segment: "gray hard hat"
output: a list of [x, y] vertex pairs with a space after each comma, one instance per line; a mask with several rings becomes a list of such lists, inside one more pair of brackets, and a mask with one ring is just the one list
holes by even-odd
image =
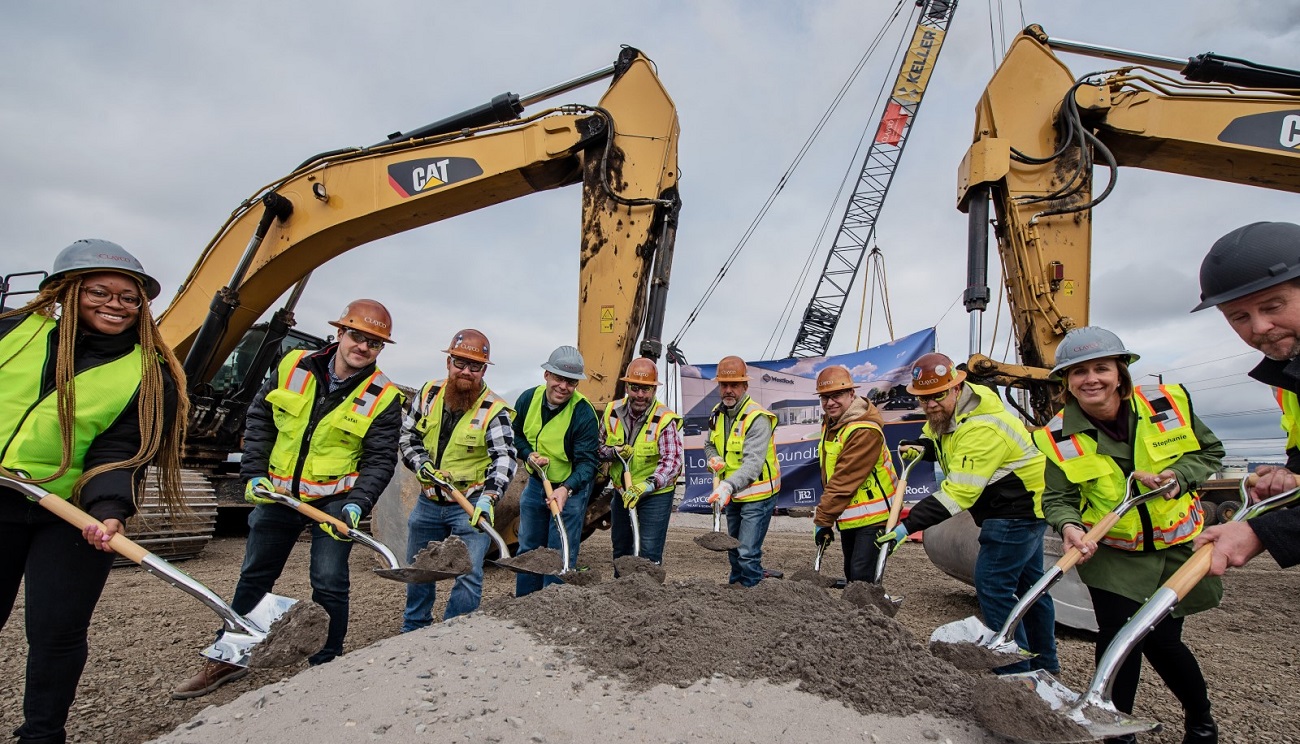
[[1219, 305], [1300, 277], [1300, 225], [1284, 222], [1255, 222], [1233, 230], [1216, 241], [1204, 258], [1200, 268], [1201, 303], [1194, 308], [1192, 312]]
[[576, 347], [566, 345], [556, 348], [550, 355], [547, 362], [541, 365], [542, 369], [553, 374], [570, 379], [586, 380], [587, 376], [584, 370], [585, 364], [582, 355]]
[[114, 271], [131, 275], [140, 281], [148, 298], [155, 299], [161, 291], [159, 282], [145, 272], [141, 263], [121, 246], [109, 241], [98, 239], [83, 239], [75, 242], [62, 250], [55, 258], [51, 272], [38, 286], [43, 289], [47, 284], [69, 275], [107, 271]]
[[1110, 357], [1123, 357], [1127, 363], [1131, 364], [1139, 359], [1138, 355], [1126, 349], [1123, 343], [1116, 334], [1103, 328], [1094, 326], [1087, 326], [1069, 331], [1056, 348], [1056, 366], [1049, 372], [1052, 379], [1060, 379], [1060, 373], [1065, 369], [1081, 362]]

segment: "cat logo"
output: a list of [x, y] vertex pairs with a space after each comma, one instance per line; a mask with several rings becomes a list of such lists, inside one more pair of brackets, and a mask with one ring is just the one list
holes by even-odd
[[1242, 116], [1230, 122], [1218, 136], [1218, 141], [1264, 149], [1284, 151], [1293, 154], [1300, 150], [1300, 109], [1287, 110]]
[[475, 178], [483, 174], [483, 170], [473, 158], [445, 157], [443, 158], [430, 158], [399, 162], [388, 166], [387, 172], [390, 185], [402, 198], [407, 198], [431, 191], [447, 185]]

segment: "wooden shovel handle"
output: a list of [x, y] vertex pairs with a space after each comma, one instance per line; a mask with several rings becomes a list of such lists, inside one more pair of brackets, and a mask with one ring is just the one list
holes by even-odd
[[[49, 494], [38, 500], [41, 506], [81, 530], [91, 525], [95, 525], [106, 531], [105, 525], [101, 522], [62, 498], [53, 494]], [[150, 553], [120, 532], [112, 536], [108, 544], [117, 553], [140, 565]]]
[[553, 487], [550, 481], [544, 476], [539, 476], [542, 484], [548, 507], [554, 516], [559, 517], [561, 512], [560, 507], [552, 499], [553, 491]]
[[467, 499], [459, 490], [449, 484], [443, 488], [449, 493], [454, 501], [468, 514], [472, 515], [474, 508]]
[[1193, 556], [1169, 578], [1163, 586], [1174, 591], [1181, 601], [1209, 572], [1212, 562], [1214, 547], [1214, 543], [1207, 543], [1195, 552]]
[[[1255, 473], [1251, 473], [1246, 477], [1245, 482], [1247, 488], [1252, 488], [1259, 482], [1259, 476]], [[1300, 475], [1293, 474], [1296, 486], [1300, 486]]]
[[903, 476], [898, 482], [890, 505], [890, 509], [886, 524], [885, 532], [891, 532], [897, 527], [900, 517], [907, 486], [907, 477]]
[[349, 536], [352, 530], [347, 523], [305, 502], [295, 499], [295, 503], [294, 508], [302, 515], [316, 522], [325, 522], [330, 524], [344, 536]]
[[[1087, 541], [1097, 542], [1108, 533], [1113, 526], [1117, 523], [1121, 516], [1116, 510], [1108, 513], [1091, 528], [1086, 533], [1083, 539]], [[1082, 557], [1081, 551], [1077, 548], [1069, 548], [1056, 563], [1056, 567], [1065, 572], [1072, 570]]]

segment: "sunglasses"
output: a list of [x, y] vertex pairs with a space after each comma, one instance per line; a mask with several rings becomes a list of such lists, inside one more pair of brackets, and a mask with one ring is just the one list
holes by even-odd
[[930, 402], [938, 402], [943, 400], [948, 396], [951, 391], [951, 389], [932, 395], [917, 395], [916, 397], [921, 403]]
[[641, 393], [650, 392], [654, 390], [656, 386], [638, 384], [628, 383], [627, 388], [628, 391]]
[[839, 391], [828, 393], [818, 395], [819, 399], [824, 402], [830, 400], [852, 393], [854, 391], [846, 390]]
[[375, 339], [355, 329], [345, 329], [344, 334], [355, 343], [362, 344], [375, 351], [381, 350], [385, 347], [386, 342], [381, 340]]
[[475, 362], [455, 357], [450, 357], [450, 361], [455, 368], [460, 370], [464, 370], [468, 369], [471, 373], [478, 373], [485, 369], [486, 363], [482, 362]]

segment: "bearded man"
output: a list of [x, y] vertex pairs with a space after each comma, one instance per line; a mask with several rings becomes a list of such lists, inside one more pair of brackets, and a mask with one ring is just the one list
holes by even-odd
[[[474, 612], [481, 602], [483, 563], [492, 540], [478, 526], [483, 519], [492, 526], [495, 504], [510, 482], [517, 466], [512, 425], [513, 410], [483, 382], [487, 364], [491, 364], [489, 341], [484, 334], [471, 328], [457, 332], [446, 350], [447, 378], [426, 382], [404, 416], [399, 444], [402, 461], [419, 479], [424, 489], [408, 520], [407, 564], [431, 541], [440, 541], [456, 534], [468, 547], [473, 570], [456, 578], [444, 612], [443, 620]], [[407, 632], [431, 625], [436, 583], [407, 584], [407, 598], [401, 631]], [[467, 513], [438, 482], [447, 483], [474, 499], [473, 515]]]

